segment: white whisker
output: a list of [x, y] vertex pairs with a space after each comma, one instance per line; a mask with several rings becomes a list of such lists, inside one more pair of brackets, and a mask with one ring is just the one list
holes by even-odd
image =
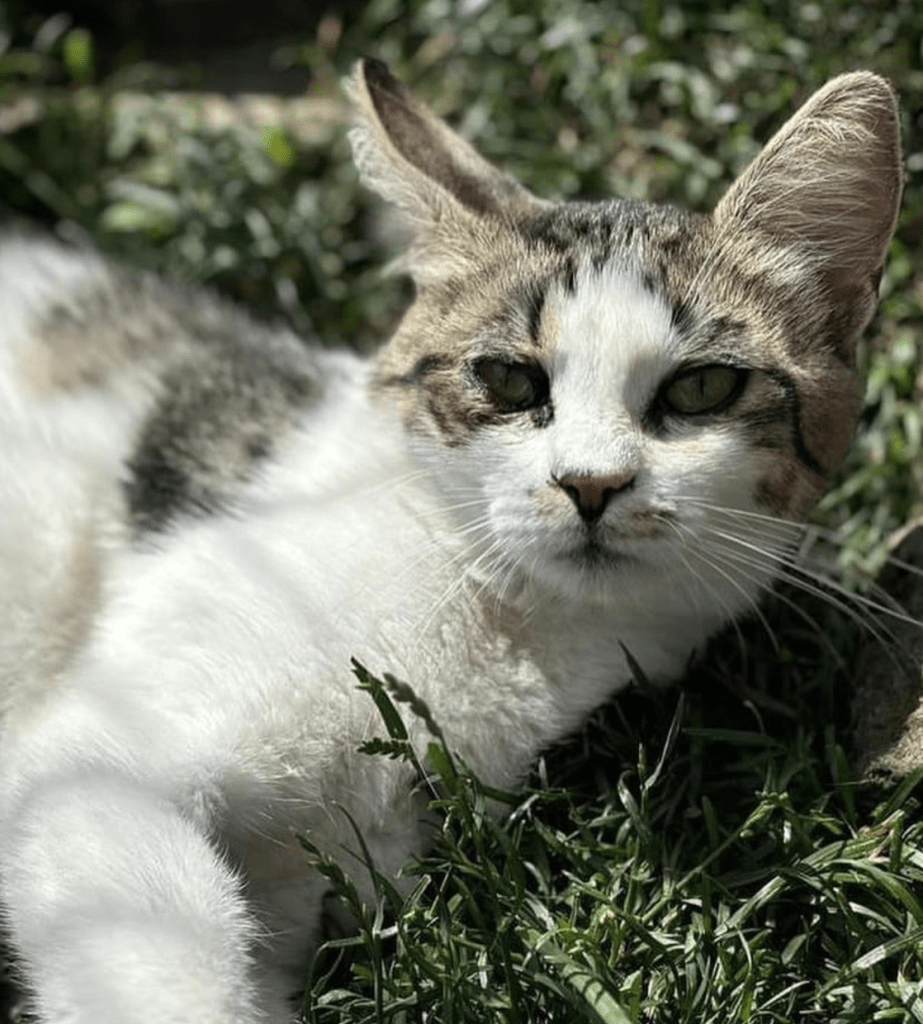
[[707, 556], [715, 553], [704, 551], [698, 544], [701, 540], [693, 531], [674, 521], [669, 521], [672, 527], [682, 539], [684, 533], [695, 542], [696, 546], [684, 546], [685, 553], [701, 560], [707, 566], [719, 575], [744, 597], [746, 603], [762, 624], [775, 648], [778, 649], [778, 644], [774, 633], [760, 606], [758, 597], [745, 588], [741, 583], [722, 568], [712, 556], [710, 560]]
[[[685, 567], [689, 576], [694, 578], [696, 584], [707, 589], [712, 598], [723, 610], [726, 619], [731, 622], [736, 633], [741, 650], [745, 650], [745, 640], [738, 621], [738, 617], [713, 582], [693, 566], [687, 557], [688, 552], [685, 544], [681, 544], [676, 553]], [[665, 517], [662, 521], [671, 528], [682, 538], [679, 525]], [[676, 582], [684, 589], [689, 589], [690, 580], [679, 577]]]
[[[870, 616], [861, 614], [852, 603], [866, 605], [875, 610], [881, 610], [874, 602], [860, 600], [860, 595], [849, 592], [824, 577], [815, 578], [795, 561], [774, 559], [777, 578], [794, 586], [798, 589], [821, 599], [843, 613], [851, 620], [884, 644], [888, 634], [893, 642], [893, 634], [880, 628]], [[722, 540], [740, 544], [738, 549], [723, 548], [722, 552], [725, 562], [740, 567], [745, 566], [749, 569], [765, 570], [769, 564], [758, 547], [740, 542], [738, 538], [720, 533]], [[803, 609], [777, 592], [781, 599], [820, 632], [819, 628]]]

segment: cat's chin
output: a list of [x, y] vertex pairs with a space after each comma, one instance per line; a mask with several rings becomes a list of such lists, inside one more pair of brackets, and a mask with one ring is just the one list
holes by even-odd
[[594, 578], [604, 575], [608, 577], [615, 572], [623, 571], [631, 564], [637, 564], [637, 559], [631, 555], [621, 551], [615, 550], [592, 539], [562, 552], [556, 557], [556, 561], [562, 564], [565, 570]]
[[553, 597], [584, 603], [607, 605], [617, 601], [645, 575], [644, 563], [636, 554], [609, 546], [588, 538], [585, 542], [567, 547], [551, 555], [544, 562], [532, 566], [531, 581], [533, 586]]

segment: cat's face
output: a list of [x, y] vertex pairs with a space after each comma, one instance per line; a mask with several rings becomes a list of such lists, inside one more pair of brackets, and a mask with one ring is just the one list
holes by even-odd
[[[858, 406], [855, 372], [831, 351], [799, 362], [798, 338], [787, 338], [767, 280], [762, 295], [751, 280], [707, 269], [714, 232], [708, 220], [635, 204], [606, 206], [565, 208], [506, 238], [501, 228], [489, 249], [498, 256], [448, 286], [431, 286], [423, 291], [379, 363], [378, 385], [402, 410], [412, 446], [430, 466], [455, 514], [501, 584], [512, 569], [572, 597], [603, 597], [668, 579], [680, 586], [705, 588], [737, 609], [773, 573], [772, 554], [792, 536], [766, 518], [800, 519], [812, 505], [850, 435]], [[812, 391], [811, 378], [821, 376], [827, 384], [821, 405]]]
[[[839, 96], [828, 87], [783, 129], [709, 217], [639, 203], [547, 204], [535, 199], [487, 164], [378, 67], [369, 66], [357, 87], [374, 119], [357, 141], [358, 161], [376, 188], [406, 210], [419, 230], [409, 261], [419, 288], [416, 301], [379, 359], [375, 387], [400, 409], [411, 445], [429, 465], [455, 514], [500, 586], [522, 575], [569, 597], [647, 596], [669, 585], [708, 593], [734, 615], [773, 574], [776, 555], [793, 537], [785, 524], [802, 519], [818, 497], [849, 442], [859, 407], [854, 344], [875, 306], [877, 278], [899, 195], [893, 103], [882, 80], [856, 75]], [[811, 129], [820, 114], [836, 118], [845, 151], [831, 154], [829, 125]], [[882, 177], [882, 149], [891, 148], [892, 171]]]

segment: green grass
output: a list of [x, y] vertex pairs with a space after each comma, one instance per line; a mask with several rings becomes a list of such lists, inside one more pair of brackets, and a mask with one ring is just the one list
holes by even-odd
[[[830, 603], [788, 590], [767, 603], [764, 615], [717, 641], [679, 689], [652, 694], [642, 685], [596, 714], [580, 737], [546, 755], [508, 816], [497, 818], [491, 794], [434, 748], [441, 827], [432, 855], [409, 869], [414, 887], [404, 897], [382, 878], [377, 907], [356, 907], [359, 935], [331, 940], [314, 964], [305, 1019], [314, 1022], [645, 1022], [854, 1022], [923, 1020], [923, 817], [917, 780], [877, 787], [856, 780], [849, 701], [864, 630]], [[861, 353], [869, 381], [861, 430], [840, 478], [817, 512], [840, 569], [855, 582], [875, 574], [894, 529], [921, 510], [923, 464], [918, 377], [923, 333], [923, 11], [918, 3], [667, 3], [655, 1], [493, 0], [485, 4], [447, 0], [372, 0], [345, 20], [329, 15], [315, 37], [287, 48], [278, 59], [312, 67], [312, 96], [332, 100], [353, 58], [368, 51], [386, 59], [487, 154], [543, 195], [632, 195], [706, 209], [797, 103], [833, 73], [865, 66], [889, 75], [900, 93], [908, 175], [903, 212], [883, 286], [882, 306]], [[177, 84], [175, 73], [132, 63], [99, 80], [91, 35], [78, 25], [51, 26], [6, 12], [7, 43], [0, 45], [0, 110], [18, 105], [19, 117], [0, 118], [0, 195], [15, 215], [91, 235], [106, 250], [187, 280], [206, 281], [269, 315], [284, 314], [301, 332], [366, 346], [384, 338], [407, 297], [406, 284], [379, 274], [387, 255], [375, 205], [358, 187], [339, 125], [303, 137], [276, 124], [211, 129], [125, 101], [125, 93]], [[346, 903], [355, 899], [344, 865], [319, 862]], [[388, 712], [380, 733], [394, 753], [396, 719]], [[393, 705], [405, 719], [414, 709], [395, 699]]]
[[443, 821], [434, 853], [407, 871], [416, 884], [407, 898], [381, 878], [378, 907], [362, 908], [338, 865], [319, 862], [363, 924], [358, 936], [331, 941], [316, 963], [305, 1019], [312, 1022], [695, 1022], [716, 1021], [851, 1022], [923, 1020], [921, 957], [923, 946], [923, 827], [914, 777], [888, 790], [857, 785], [844, 744], [849, 722], [842, 705], [848, 666], [859, 640], [855, 627], [824, 603], [808, 602], [824, 633], [805, 625], [800, 611], [773, 600], [767, 612], [777, 634], [778, 651], [756, 622], [717, 642], [681, 689], [655, 694], [642, 687], [599, 712], [575, 742], [547, 754], [508, 818], [493, 815], [489, 794], [459, 767], [442, 768], [436, 806]]

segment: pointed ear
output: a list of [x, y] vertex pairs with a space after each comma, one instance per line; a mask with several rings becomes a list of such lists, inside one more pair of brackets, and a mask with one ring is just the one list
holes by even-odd
[[865, 291], [872, 280], [877, 291], [877, 278], [895, 225], [902, 185], [898, 116], [894, 94], [886, 80], [868, 72], [858, 72], [837, 76], [818, 91], [787, 122], [729, 190], [716, 208], [714, 217], [723, 235], [739, 228], [754, 235], [779, 259], [781, 249], [791, 248], [793, 262], [820, 270], [832, 297], [859, 288]]
[[463, 210], [471, 214], [507, 219], [544, 204], [511, 178], [492, 166], [389, 72], [387, 65], [367, 58], [357, 63], [348, 87], [357, 113], [357, 124], [350, 134], [355, 161], [367, 186], [397, 206], [419, 226], [441, 222]]

